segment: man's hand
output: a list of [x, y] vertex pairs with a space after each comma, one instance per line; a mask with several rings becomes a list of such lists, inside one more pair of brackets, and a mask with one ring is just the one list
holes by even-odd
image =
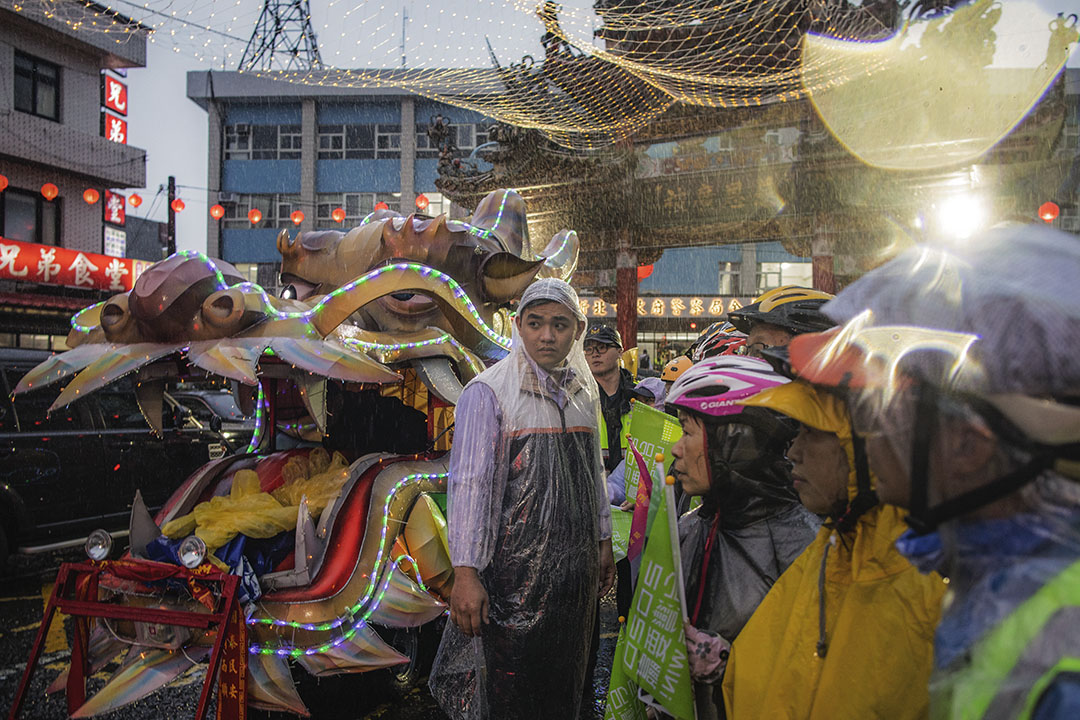
[[452, 622], [468, 637], [481, 635], [482, 626], [489, 623], [489, 596], [482, 583], [475, 568], [464, 566], [454, 567], [454, 583], [450, 599], [450, 615]]
[[599, 588], [598, 597], [602, 598], [609, 592], [615, 581], [616, 573], [611, 540], [607, 539], [599, 542]]
[[623, 502], [619, 507], [620, 510], [625, 511], [633, 511], [635, 507], [635, 501], [628, 499]]

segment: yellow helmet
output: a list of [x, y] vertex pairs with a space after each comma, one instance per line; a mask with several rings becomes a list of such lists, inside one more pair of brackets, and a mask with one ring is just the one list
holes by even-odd
[[684, 355], [680, 355], [667, 363], [664, 367], [661, 375], [661, 379], [666, 382], [673, 382], [683, 373], [693, 365], [692, 360]]
[[755, 321], [779, 326], [794, 334], [823, 331], [836, 325], [819, 310], [825, 302], [831, 300], [834, 296], [826, 292], [798, 286], [782, 286], [764, 293], [748, 306], [729, 312], [729, 321], [740, 331], [748, 334]]

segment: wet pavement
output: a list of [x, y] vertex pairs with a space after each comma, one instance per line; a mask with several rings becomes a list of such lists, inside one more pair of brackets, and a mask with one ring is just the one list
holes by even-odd
[[[31, 556], [13, 556], [6, 573], [0, 579], [0, 713], [7, 716], [34, 640], [60, 562], [85, 559], [81, 549]], [[315, 717], [337, 720], [437, 720], [444, 717], [426, 689], [426, 676], [411, 688], [394, 687], [388, 670], [322, 679], [310, 678], [298, 667], [293, 671], [301, 693]], [[65, 618], [54, 621], [47, 636], [45, 648], [20, 717], [47, 720], [67, 718], [66, 705], [63, 693], [45, 696], [45, 689], [69, 663], [71, 622]], [[168, 718], [174, 720], [193, 717], [206, 671], [199, 665], [173, 683], [142, 700], [100, 717], [106, 720], [144, 720], [148, 718]], [[614, 650], [617, 627], [614, 590], [601, 603], [601, 643], [593, 685], [592, 705], [583, 712], [582, 720], [602, 720], [604, 699]], [[89, 679], [88, 694], [104, 684], [118, 666], [112, 663]], [[274, 713], [252, 713], [250, 717], [278, 720], [295, 716]]]

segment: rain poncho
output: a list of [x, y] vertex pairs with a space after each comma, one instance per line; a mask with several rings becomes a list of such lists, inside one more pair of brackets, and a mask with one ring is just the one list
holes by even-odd
[[[726, 423], [706, 423], [712, 488], [699, 507], [679, 519], [679, 535], [688, 609], [692, 625], [733, 642], [776, 580], [811, 542], [820, 524], [816, 517], [802, 507], [791, 486], [790, 467], [783, 455], [795, 431], [770, 411], [750, 407]], [[719, 685], [697, 684], [695, 692], [699, 720], [722, 717], [723, 704]], [[701, 608], [695, 613], [700, 588]]]
[[[790, 347], [792, 365], [801, 376], [845, 386], [857, 425], [868, 417], [867, 428], [892, 445], [895, 460], [910, 481], [910, 513], [921, 534], [905, 533], [897, 547], [924, 571], [937, 570], [949, 578], [949, 599], [935, 636], [934, 668], [930, 681], [931, 718], [1080, 718], [1080, 502], [1080, 392], [1080, 246], [1076, 237], [1040, 226], [1000, 227], [953, 247], [916, 247], [858, 280], [825, 307], [826, 313], [846, 325], [835, 333], [795, 338]], [[971, 453], [949, 451], [961, 431], [982, 439]], [[985, 463], [987, 446], [994, 455]]]
[[[597, 433], [598, 403], [596, 386], [585, 363], [580, 338], [575, 342], [565, 363], [550, 373], [538, 367], [526, 353], [516, 331], [510, 355], [474, 379], [465, 390], [458, 405], [449, 479], [448, 531], [453, 565], [475, 567], [489, 596], [489, 621], [478, 638], [468, 638], [452, 623], [448, 623], [430, 678], [431, 693], [452, 718], [574, 718], [581, 701], [599, 584], [599, 541], [610, 538], [610, 519]], [[540, 280], [527, 289], [519, 306], [525, 310], [533, 299], [557, 299], [582, 320], [574, 292], [562, 281]]]
[[[905, 528], [898, 508], [876, 505], [859, 516], [852, 530], [841, 534], [831, 522], [822, 528], [814, 541], [778, 580], [733, 644], [723, 684], [727, 718], [889, 718], [925, 718], [928, 704], [927, 683], [933, 663], [933, 632], [938, 620], [945, 584], [938, 574], [922, 575], [893, 545]], [[747, 405], [772, 408], [812, 428], [837, 435], [844, 448], [849, 467], [848, 499], [853, 502], [857, 494], [856, 469], [850, 422], [840, 400], [798, 381], [767, 390], [743, 402]]]

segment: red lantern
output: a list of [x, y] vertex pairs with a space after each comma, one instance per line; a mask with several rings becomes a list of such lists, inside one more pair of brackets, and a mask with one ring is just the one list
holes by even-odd
[[261, 221], [263, 216], [260, 210], [253, 208], [248, 213], [248, 218], [252, 225], [257, 225]]
[[305, 217], [304, 213], [300, 210], [296, 210], [291, 213], [290, 218], [294, 225], [300, 225], [304, 221]]
[[421, 193], [416, 198], [415, 203], [417, 208], [421, 210], [426, 210], [430, 203], [429, 199], [425, 195]]
[[390, 208], [387, 203], [380, 201], [375, 204], [374, 208], [376, 211], [381, 210], [386, 210]]
[[1038, 214], [1041, 219], [1047, 223], [1052, 223], [1059, 215], [1060, 210], [1058, 205], [1052, 201], [1048, 201], [1039, 206]]
[[41, 188], [41, 193], [47, 200], [51, 201], [57, 197], [59, 192], [57, 186], [52, 183], [46, 183]]
[[128, 201], [133, 207], [137, 207], [141, 205], [142, 199], [140, 195], [136, 193], [129, 196]]
[[172, 210], [177, 213], [182, 211], [186, 207], [184, 202], [179, 198], [177, 198], [172, 201], [171, 206]]
[[0, 173], [0, 192], [7, 188], [9, 183], [7, 177]]
[[219, 220], [225, 215], [225, 210], [223, 206], [219, 204], [216, 204], [210, 207], [210, 215], [215, 219]]
[[332, 219], [336, 222], [341, 223], [343, 222], [346, 216], [345, 210], [339, 207], [334, 209], [331, 214]]
[[100, 194], [96, 189], [92, 188], [87, 188], [83, 193], [83, 198], [86, 203], [90, 205], [97, 203], [100, 198]]
[[638, 282], [640, 282], [647, 278], [653, 273], [654, 267], [652, 264], [647, 265], [637, 266], [637, 278]]

